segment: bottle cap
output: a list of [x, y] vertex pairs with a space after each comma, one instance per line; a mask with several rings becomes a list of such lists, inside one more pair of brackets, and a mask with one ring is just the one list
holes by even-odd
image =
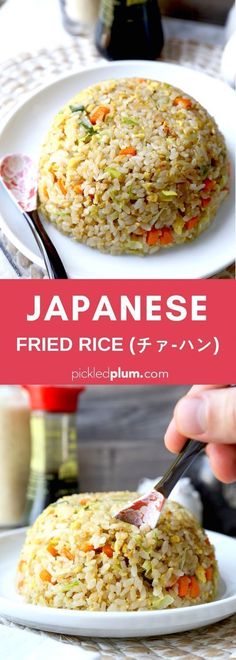
[[44, 410], [50, 412], [62, 412], [72, 413], [76, 411], [78, 398], [84, 389], [83, 387], [73, 386], [53, 386], [47, 385], [43, 386], [33, 385], [24, 385], [23, 387], [28, 391], [30, 399], [31, 409], [34, 410]]

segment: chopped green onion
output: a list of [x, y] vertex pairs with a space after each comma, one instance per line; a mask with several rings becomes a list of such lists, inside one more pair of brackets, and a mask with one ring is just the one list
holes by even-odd
[[128, 239], [126, 244], [128, 248], [129, 249], [137, 251], [138, 250], [142, 250], [143, 246], [143, 241], [141, 240], [139, 241], [134, 239], [130, 239], [129, 241]]
[[199, 169], [200, 175], [205, 178], [206, 178], [207, 175], [209, 171], [209, 167], [211, 166], [207, 165], [202, 165], [204, 166], [200, 166]]
[[85, 110], [85, 106], [83, 105], [78, 105], [72, 106], [74, 105], [69, 105], [69, 107], [72, 113], [81, 112], [83, 112]]
[[92, 123], [90, 121], [87, 117], [84, 117], [81, 121], [80, 123], [87, 131], [91, 136], [96, 133], [96, 132], [93, 127]]
[[166, 197], [176, 197], [177, 195], [177, 193], [175, 191], [171, 190], [162, 190], [161, 193]]
[[133, 118], [131, 117], [123, 117], [121, 121], [122, 121], [123, 124], [125, 124], [133, 126], [139, 125], [139, 122]]
[[79, 585], [79, 581], [77, 580], [72, 581], [71, 583], [67, 583], [63, 585], [62, 589], [63, 591], [67, 591], [73, 588], [74, 587]]
[[168, 596], [160, 597], [153, 597], [152, 604], [152, 608], [155, 609], [162, 609], [167, 607], [172, 604], [174, 600], [172, 596], [166, 595]]
[[122, 174], [118, 169], [111, 167], [110, 167], [106, 169], [106, 172], [113, 178], [119, 178], [123, 175]]

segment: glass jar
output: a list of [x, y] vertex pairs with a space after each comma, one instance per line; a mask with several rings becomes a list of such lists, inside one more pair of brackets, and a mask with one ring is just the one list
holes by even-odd
[[5, 528], [16, 527], [21, 525], [25, 507], [27, 483], [29, 475], [31, 442], [30, 435], [30, 412], [26, 393], [19, 386], [0, 386], [0, 482], [1, 486], [0, 507], [0, 527]]
[[92, 32], [96, 24], [99, 12], [100, 0], [60, 0], [63, 24], [66, 30], [73, 35], [80, 35], [85, 36], [91, 32]]

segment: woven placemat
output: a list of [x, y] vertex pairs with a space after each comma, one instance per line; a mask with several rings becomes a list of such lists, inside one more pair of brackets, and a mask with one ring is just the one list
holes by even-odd
[[[16, 104], [23, 100], [25, 96], [66, 72], [76, 68], [92, 65], [102, 59], [98, 54], [91, 40], [83, 38], [71, 38], [70, 45], [62, 46], [52, 50], [43, 49], [34, 53], [23, 53], [7, 61], [1, 66], [0, 73], [1, 103], [0, 120], [12, 110]], [[202, 70], [210, 75], [219, 76], [222, 47], [217, 45], [210, 45], [186, 40], [170, 39], [165, 45], [161, 58], [162, 60], [175, 62], [183, 65]], [[45, 273], [16, 249], [0, 229], [0, 247], [15, 270], [17, 276], [27, 278], [45, 278]], [[228, 279], [235, 279], [235, 267], [233, 265], [220, 273], [217, 273], [214, 277]]]

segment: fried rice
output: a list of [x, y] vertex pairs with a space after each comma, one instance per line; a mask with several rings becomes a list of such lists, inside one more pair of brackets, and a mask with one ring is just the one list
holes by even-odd
[[42, 147], [39, 168], [39, 209], [46, 218], [56, 225], [58, 229], [73, 238], [101, 251], [116, 254], [128, 253], [142, 255], [155, 253], [161, 248], [166, 248], [195, 239], [209, 226], [228, 190], [227, 156], [225, 142], [214, 120], [198, 102], [180, 90], [166, 83], [142, 79], [128, 78], [102, 82], [80, 92], [57, 114]]
[[146, 527], [138, 528], [130, 524], [119, 521], [113, 516], [118, 510], [137, 497], [136, 493], [119, 492], [75, 495], [63, 498], [52, 504], [42, 513], [29, 531], [18, 563], [17, 584], [18, 590], [28, 603], [52, 607], [83, 610], [116, 611], [129, 611], [183, 607], [212, 601], [216, 593], [218, 573], [213, 547], [210, 543], [206, 534], [191, 513], [173, 501], [167, 502], [160, 517], [158, 525], [153, 531]]

